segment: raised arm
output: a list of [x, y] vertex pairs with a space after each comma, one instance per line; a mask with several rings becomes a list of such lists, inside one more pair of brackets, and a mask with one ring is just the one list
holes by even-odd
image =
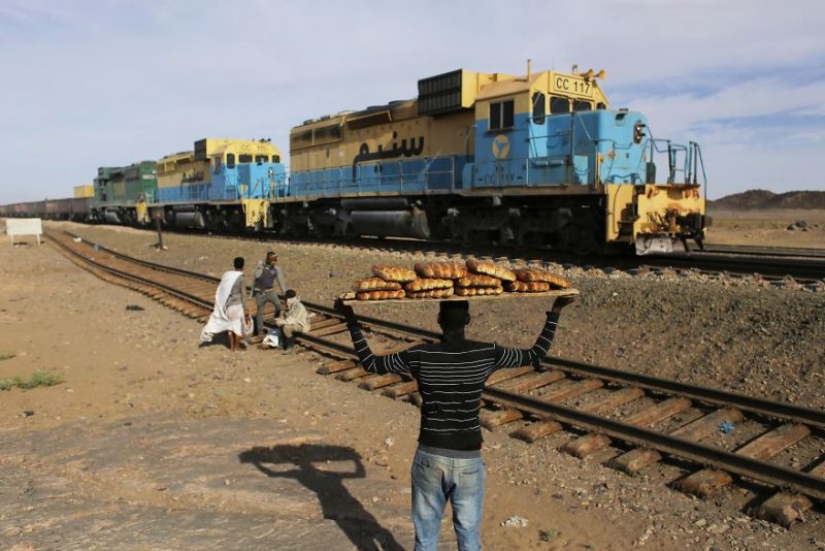
[[356, 353], [363, 368], [367, 371], [381, 374], [386, 373], [398, 373], [409, 370], [408, 362], [405, 358], [405, 353], [396, 353], [385, 356], [375, 356], [362, 333], [360, 325], [352, 307], [345, 304], [340, 298], [335, 301], [334, 307], [345, 319], [353, 344]]
[[532, 348], [528, 350], [507, 348], [497, 348], [497, 359], [493, 369], [518, 367], [532, 364], [538, 370], [541, 361], [547, 354], [553, 341], [561, 312], [564, 308], [575, 301], [575, 295], [565, 295], [557, 297], [550, 311], [548, 311], [545, 323], [541, 332]]

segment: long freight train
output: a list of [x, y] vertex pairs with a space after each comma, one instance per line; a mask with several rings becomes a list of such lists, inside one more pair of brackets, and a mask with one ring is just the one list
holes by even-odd
[[[72, 216], [100, 222], [195, 227], [212, 230], [249, 228], [283, 235], [408, 237], [473, 242], [514, 243], [587, 253], [612, 249], [635, 249], [639, 253], [671, 250], [693, 240], [700, 244], [710, 220], [705, 216], [704, 168], [698, 143], [682, 145], [654, 136], [643, 113], [612, 108], [598, 83], [604, 72], [533, 72], [528, 62], [527, 75], [486, 74], [459, 70], [419, 80], [417, 98], [309, 119], [290, 131], [290, 172], [287, 176], [279, 150], [266, 140], [203, 139], [194, 143], [194, 150], [118, 168], [100, 167], [86, 211], [71, 210]], [[46, 201], [0, 207], [1, 216], [53, 216]]]

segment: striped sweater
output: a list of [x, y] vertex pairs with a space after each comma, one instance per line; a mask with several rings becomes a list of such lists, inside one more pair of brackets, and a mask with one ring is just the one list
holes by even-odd
[[408, 372], [417, 382], [422, 401], [420, 430], [418, 440], [421, 445], [454, 450], [479, 450], [483, 441], [479, 413], [482, 392], [491, 373], [501, 368], [510, 368], [536, 364], [546, 356], [554, 337], [559, 317], [556, 313], [548, 312], [544, 327], [533, 347], [528, 350], [506, 348], [493, 344], [472, 342], [464, 340], [419, 345], [402, 352], [381, 356], [374, 356], [357, 323], [349, 326], [355, 350], [364, 369], [375, 374]]

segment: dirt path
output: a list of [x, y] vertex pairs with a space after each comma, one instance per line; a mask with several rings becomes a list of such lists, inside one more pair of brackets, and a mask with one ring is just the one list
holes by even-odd
[[[76, 268], [48, 246], [0, 244], [0, 351], [15, 355], [0, 362], [0, 380], [29, 377], [36, 369], [60, 374], [65, 382], [54, 387], [0, 391], [0, 549], [330, 549], [412, 549], [412, 527], [409, 518], [409, 467], [417, 435], [418, 409], [316, 374], [320, 359], [306, 351], [289, 356], [253, 349], [234, 355], [221, 346], [197, 347], [200, 325], [135, 293], [106, 284]], [[673, 470], [664, 467], [636, 480], [604, 467], [600, 456], [581, 461], [557, 452], [565, 434], [531, 446], [509, 438], [506, 430], [484, 434], [488, 479], [483, 537], [485, 549], [718, 549], [818, 549], [822, 531], [807, 526], [791, 531], [757, 521], [740, 512], [749, 495], [736, 489], [719, 502], [697, 500], [667, 488]], [[287, 273], [292, 282], [306, 281], [319, 261], [331, 262], [328, 251], [309, 247], [292, 251]], [[184, 251], [183, 240], [171, 239], [172, 263], [194, 265], [205, 255], [228, 256], [216, 250], [204, 251], [201, 239]], [[568, 329], [557, 345], [575, 351], [582, 327]], [[481, 328], [491, 323], [523, 332], [523, 325], [481, 313]], [[455, 548], [448, 521], [442, 535], [443, 549]], [[580, 310], [569, 324], [589, 315]], [[125, 234], [109, 232], [116, 243]], [[330, 271], [346, 269], [333, 263]]]

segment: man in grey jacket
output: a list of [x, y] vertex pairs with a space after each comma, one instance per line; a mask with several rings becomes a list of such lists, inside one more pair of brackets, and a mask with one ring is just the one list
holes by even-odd
[[263, 324], [264, 310], [267, 303], [272, 303], [275, 309], [274, 316], [278, 317], [281, 310], [281, 305], [280, 298], [275, 288], [276, 283], [281, 293], [285, 293], [287, 289], [284, 278], [283, 271], [277, 264], [278, 260], [278, 256], [274, 251], [269, 251], [266, 256], [265, 261], [263, 266], [259, 265], [253, 285], [253, 295], [256, 299], [256, 319], [255, 321], [256, 331], [258, 335], [266, 334], [266, 330]]

